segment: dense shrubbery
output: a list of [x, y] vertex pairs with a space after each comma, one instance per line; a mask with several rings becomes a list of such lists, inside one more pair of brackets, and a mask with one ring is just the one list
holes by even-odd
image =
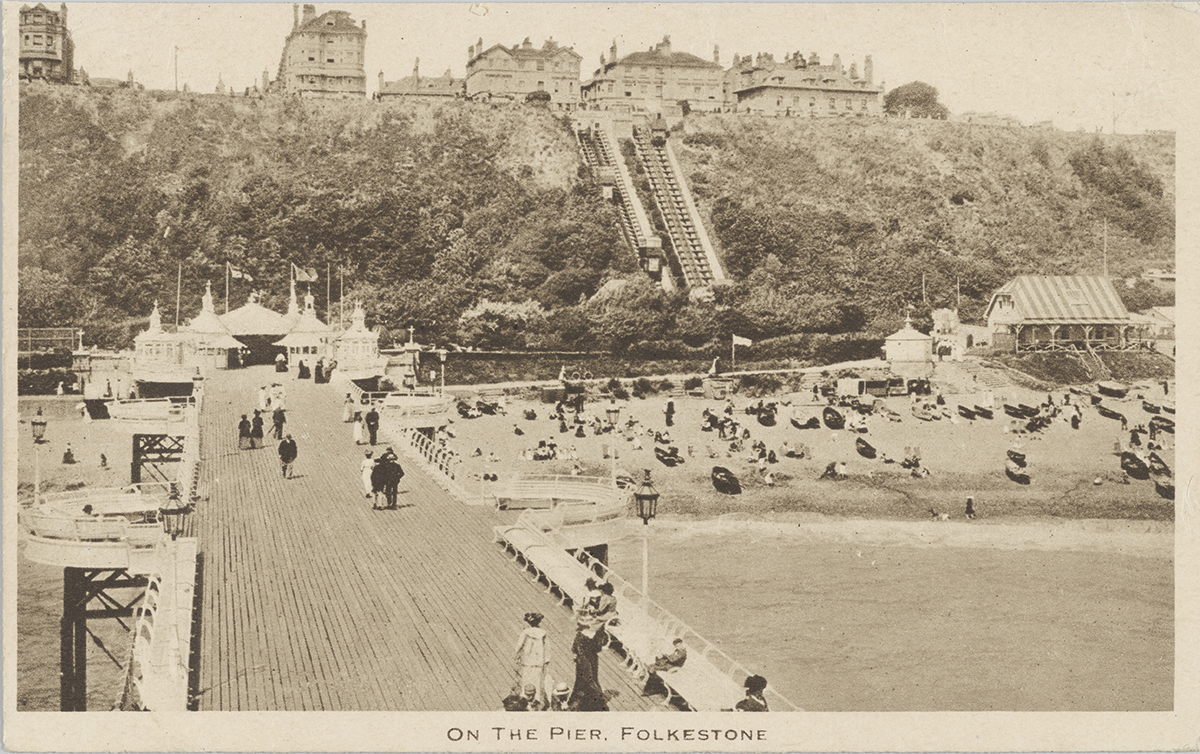
[[[325, 312], [324, 270], [331, 269], [336, 312], [337, 269], [346, 269], [346, 300], [361, 299], [385, 342], [411, 324], [419, 341], [493, 348], [612, 351], [620, 358], [696, 364], [727, 356], [733, 334], [756, 341], [738, 354], [740, 362], [809, 363], [876, 356], [883, 337], [898, 327], [908, 304], [926, 325], [932, 308], [961, 302], [963, 320], [978, 319], [991, 292], [1013, 274], [1098, 271], [1101, 222], [1109, 218], [1109, 266], [1120, 276], [1173, 259], [1173, 142], [1167, 137], [1126, 137], [1113, 148], [1085, 136], [912, 121], [815, 122], [708, 114], [690, 116], [677, 148], [732, 282], [714, 288], [711, 304], [663, 290], [646, 280], [620, 233], [617, 211], [590, 181], [565, 122], [542, 108], [525, 105], [497, 109], [461, 102], [429, 107], [166, 96], [30, 86], [21, 94], [20, 325], [86, 325], [89, 341], [126, 347], [156, 299], [173, 303], [177, 265], [183, 264], [183, 319], [196, 312], [206, 278], [221, 298], [226, 261], [251, 273], [268, 306], [283, 310], [290, 262], [322, 273], [312, 292]], [[1165, 300], [1137, 287], [1123, 294], [1131, 304]], [[235, 281], [230, 306], [244, 302], [249, 286]], [[635, 179], [645, 202], [649, 191], [634, 159]]]

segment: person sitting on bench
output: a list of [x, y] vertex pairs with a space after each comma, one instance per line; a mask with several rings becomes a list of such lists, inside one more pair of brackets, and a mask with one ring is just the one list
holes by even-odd
[[687, 659], [687, 650], [682, 638], [676, 638], [673, 642], [673, 651], [668, 654], [658, 656], [653, 664], [647, 668], [649, 674], [642, 695], [648, 695], [656, 693], [666, 693], [666, 687], [658, 674], [670, 670], [682, 667]]

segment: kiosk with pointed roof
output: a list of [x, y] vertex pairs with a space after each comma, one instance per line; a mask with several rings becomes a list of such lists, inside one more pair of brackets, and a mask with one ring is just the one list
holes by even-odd
[[246, 304], [217, 318], [222, 325], [249, 350], [247, 356], [246, 364], [270, 364], [281, 349], [273, 344], [290, 330], [291, 325], [284, 316], [263, 306], [258, 302], [259, 294], [252, 291]]
[[[302, 359], [310, 366], [319, 359], [331, 359], [330, 346], [333, 335], [332, 330], [315, 315], [315, 300], [311, 293], [305, 295], [305, 305], [303, 311], [297, 314], [293, 324], [285, 336], [274, 343], [285, 348], [288, 356], [289, 363], [296, 363]], [[293, 281], [291, 307], [295, 307], [296, 301]], [[293, 308], [289, 308], [289, 319]]]
[[206, 291], [202, 299], [202, 308], [199, 314], [180, 330], [184, 333], [190, 334], [197, 356], [197, 361], [202, 368], [228, 369], [231, 351], [243, 348], [242, 343], [236, 339], [215, 313], [210, 281], [206, 285]]
[[[135, 348], [132, 376], [139, 385], [138, 390], [141, 397], [159, 397], [167, 395], [190, 394], [192, 381], [195, 372], [194, 349], [191, 337], [183, 334], [168, 332], [163, 329], [162, 320], [157, 300], [148, 320], [149, 328], [134, 338]], [[186, 389], [178, 388], [184, 384], [188, 385]]]
[[379, 354], [379, 334], [368, 329], [365, 324], [365, 313], [360, 300], [355, 305], [351, 320], [351, 326], [337, 338], [335, 344], [338, 367], [335, 374], [351, 379], [367, 379], [383, 376], [387, 363], [387, 357]]
[[911, 313], [906, 316], [904, 327], [886, 339], [884, 350], [886, 359], [892, 372], [907, 379], [927, 379], [932, 375], [933, 369], [932, 337], [912, 328]]

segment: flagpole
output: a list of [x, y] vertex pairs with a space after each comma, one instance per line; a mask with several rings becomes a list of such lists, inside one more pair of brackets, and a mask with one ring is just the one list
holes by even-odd
[[230, 276], [230, 265], [227, 261], [226, 265], [225, 286], [225, 313], [228, 314], [229, 308], [229, 298]]
[[176, 329], [178, 329], [180, 309], [181, 288], [182, 266], [181, 260], [178, 264], [177, 283], [177, 303], [175, 319], [175, 323]]
[[326, 307], [326, 322], [328, 323], [330, 319], [330, 311], [331, 303], [330, 299], [331, 295], [331, 287], [330, 272], [331, 268], [330, 263], [327, 259], [327, 284]]
[[731, 370], [736, 369], [736, 340], [731, 341]]
[[344, 329], [344, 268], [339, 266], [339, 329]]

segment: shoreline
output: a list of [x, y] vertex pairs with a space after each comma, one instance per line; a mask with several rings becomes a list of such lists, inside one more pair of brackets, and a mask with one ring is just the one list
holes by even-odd
[[[645, 533], [653, 538], [677, 540], [716, 536], [745, 536], [840, 544], [851, 546], [954, 547], [1018, 550], [1097, 552], [1152, 558], [1173, 559], [1175, 526], [1171, 521], [1123, 519], [1071, 519], [1048, 517], [1002, 517], [980, 520], [919, 521], [890, 518], [863, 518], [789, 512], [765, 515], [734, 513], [706, 517], [671, 514], [654, 520]], [[627, 537], [641, 537], [642, 525], [635, 519], [627, 523]]]

